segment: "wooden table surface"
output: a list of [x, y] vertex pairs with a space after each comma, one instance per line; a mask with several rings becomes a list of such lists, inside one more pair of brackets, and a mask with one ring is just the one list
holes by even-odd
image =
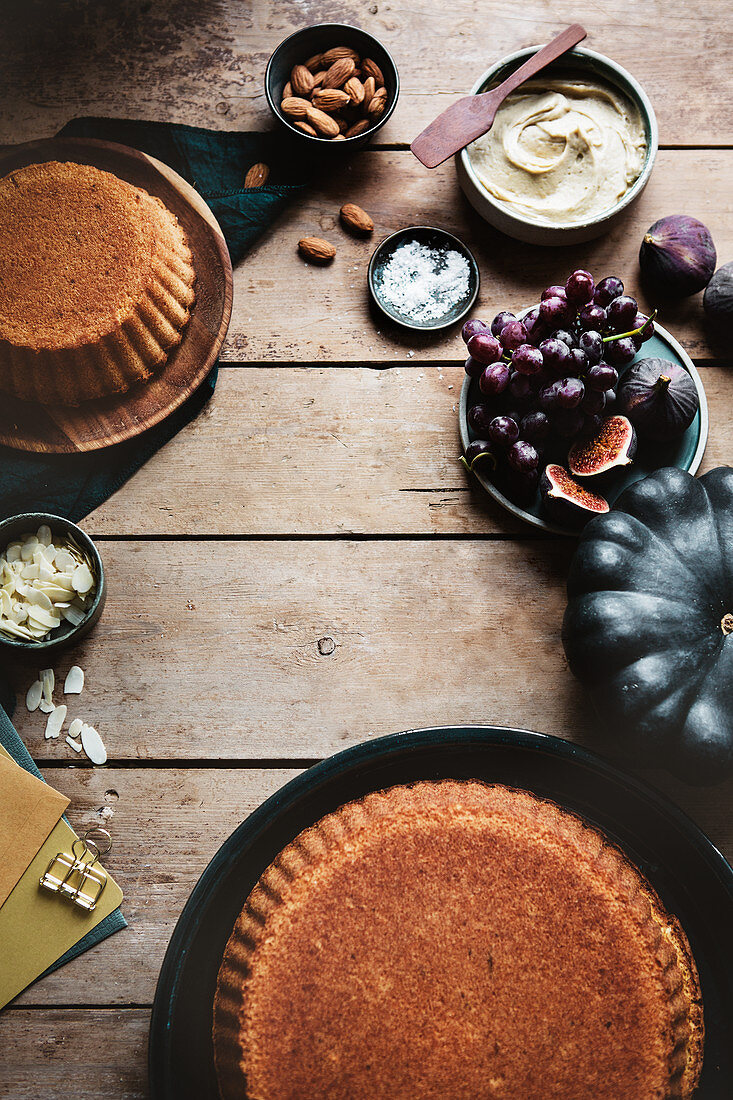
[[[729, 80], [733, 3], [693, 0], [670, 7], [655, 0], [583, 1], [566, 10], [548, 0], [452, 0], [404, 8], [386, 0], [347, 0], [336, 9], [284, 0], [121, 0], [117, 5], [29, 0], [7, 6], [0, 47], [0, 144], [51, 135], [71, 117], [88, 114], [161, 119], [227, 129], [259, 129], [270, 125], [261, 85], [267, 55], [291, 30], [324, 17], [359, 23], [384, 41], [399, 63], [403, 91], [395, 114], [372, 145], [303, 196], [235, 272], [234, 310], [216, 394], [204, 412], [84, 523], [105, 557], [110, 589], [106, 613], [95, 634], [56, 666], [62, 675], [73, 661], [87, 669], [84, 709], [105, 737], [111, 760], [95, 769], [42, 736], [43, 722], [19, 705], [18, 728], [49, 781], [71, 798], [70, 821], [80, 829], [110, 807], [115, 848], [107, 864], [124, 888], [128, 928], [25, 992], [0, 1017], [0, 1095], [15, 1100], [131, 1100], [146, 1097], [146, 1033], [157, 975], [173, 926], [199, 874], [224, 839], [262, 800], [314, 760], [377, 735], [435, 723], [505, 723], [586, 741], [593, 733], [594, 715], [564, 661], [559, 635], [571, 543], [522, 528], [472, 488], [458, 463], [457, 404], [463, 371], [458, 333], [427, 339], [403, 334], [369, 315], [364, 274], [372, 245], [346, 236], [338, 226], [338, 207], [347, 200], [362, 204], [376, 220], [375, 239], [414, 222], [435, 222], [459, 234], [475, 250], [483, 272], [479, 315], [530, 304], [540, 289], [580, 264], [601, 275], [616, 272], [637, 293], [637, 250], [644, 230], [661, 215], [682, 212], [701, 218], [712, 230], [721, 263], [733, 258], [733, 83]], [[649, 92], [660, 121], [660, 153], [650, 185], [618, 230], [583, 247], [548, 250], [513, 243], [484, 225], [463, 200], [450, 163], [430, 174], [407, 151], [410, 139], [495, 59], [517, 47], [547, 40], [572, 19], [589, 29], [589, 45], [629, 68]], [[731, 380], [724, 350], [707, 342], [699, 295], [661, 317], [703, 370], [712, 427], [704, 468], [731, 461]], [[645, 775], [673, 796], [729, 857], [733, 854], [733, 784], [696, 791], [659, 773]], [[296, 241], [312, 233], [332, 239], [339, 253], [329, 269], [308, 268], [296, 257]], [[19, 668], [14, 686], [24, 695], [32, 673]]]

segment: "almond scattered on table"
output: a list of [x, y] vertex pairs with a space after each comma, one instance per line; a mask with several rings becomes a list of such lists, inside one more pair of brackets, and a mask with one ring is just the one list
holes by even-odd
[[267, 181], [270, 171], [267, 164], [260, 162], [251, 166], [245, 177], [245, 188], [257, 188], [263, 186]]
[[342, 223], [347, 230], [357, 235], [367, 235], [374, 231], [374, 224], [372, 219], [361, 207], [354, 203], [346, 203], [341, 207], [340, 214]]
[[300, 240], [298, 244], [298, 249], [303, 259], [312, 264], [323, 265], [330, 263], [334, 258], [336, 254], [335, 246], [321, 238], [313, 237], [307, 237]]
[[357, 136], [376, 124], [387, 108], [388, 96], [381, 68], [370, 58], [361, 59], [356, 51], [347, 46], [335, 46], [294, 66], [283, 89], [280, 108], [292, 125], [303, 133], [333, 140], [340, 140]]

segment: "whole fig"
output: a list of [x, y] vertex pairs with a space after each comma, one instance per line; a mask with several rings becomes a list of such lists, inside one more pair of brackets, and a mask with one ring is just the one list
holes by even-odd
[[706, 289], [703, 300], [704, 311], [711, 321], [727, 332], [733, 333], [733, 261], [720, 267], [711, 279]]
[[634, 425], [640, 436], [658, 442], [668, 441], [681, 435], [691, 424], [699, 407], [699, 399], [694, 382], [686, 370], [674, 362], [659, 358], [646, 358], [631, 366], [622, 379], [617, 392], [618, 408]]
[[672, 215], [659, 220], [652, 225], [643, 238], [639, 255], [639, 261], [642, 275], [651, 294], [658, 298], [677, 298], [690, 296], [706, 287], [715, 270], [716, 251], [710, 232], [704, 224], [695, 218], [684, 215]]

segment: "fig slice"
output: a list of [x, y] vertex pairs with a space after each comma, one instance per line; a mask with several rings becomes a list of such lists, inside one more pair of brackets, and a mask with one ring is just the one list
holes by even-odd
[[540, 491], [543, 505], [549, 516], [564, 524], [576, 526], [584, 523], [594, 515], [606, 513], [611, 509], [608, 503], [602, 496], [592, 492], [578, 482], [559, 464], [549, 464], [543, 472], [540, 483]]
[[607, 473], [614, 469], [630, 465], [636, 453], [637, 442], [635, 429], [627, 417], [620, 415], [614, 415], [604, 419], [598, 432], [590, 439], [577, 441], [571, 448], [568, 455], [568, 464], [570, 473], [578, 477], [589, 477]]

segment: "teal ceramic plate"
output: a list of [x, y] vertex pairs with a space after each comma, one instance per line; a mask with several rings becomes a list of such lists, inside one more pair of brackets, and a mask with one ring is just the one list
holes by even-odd
[[706, 1018], [705, 1058], [698, 1100], [729, 1100], [733, 1068], [733, 870], [698, 827], [662, 794], [595, 754], [559, 738], [521, 730], [487, 726], [431, 728], [387, 736], [352, 747], [304, 771], [260, 806], [221, 846], [196, 885], [176, 925], [161, 969], [151, 1020], [149, 1048], [150, 1093], [152, 1100], [218, 1100], [211, 1036], [213, 1002], [217, 973], [228, 937], [250, 890], [277, 853], [303, 830], [344, 803], [392, 785], [427, 779], [472, 778], [527, 789], [578, 813], [609, 835], [631, 858], [653, 885], [667, 909], [678, 916], [689, 938], [700, 975]]
[[[700, 467], [708, 437], [708, 409], [706, 396], [700, 376], [689, 356], [671, 334], [655, 322], [655, 335], [647, 341], [632, 362], [651, 357], [666, 358], [684, 367], [694, 381], [700, 402], [699, 409], [691, 425], [678, 440], [665, 444], [640, 444], [634, 463], [602, 487], [602, 493], [611, 506], [623, 490], [633, 483], [664, 467], [675, 466], [694, 475]], [[482, 486], [494, 500], [516, 517], [547, 532], [577, 536], [579, 532], [577, 528], [564, 527], [545, 519], [539, 493], [524, 507], [517, 505], [502, 493], [484, 472], [477, 471], [475, 475]], [[478, 381], [467, 376], [462, 387], [459, 414], [461, 444], [464, 450], [476, 436], [467, 425], [467, 413], [472, 406], [484, 400], [478, 386]]]

